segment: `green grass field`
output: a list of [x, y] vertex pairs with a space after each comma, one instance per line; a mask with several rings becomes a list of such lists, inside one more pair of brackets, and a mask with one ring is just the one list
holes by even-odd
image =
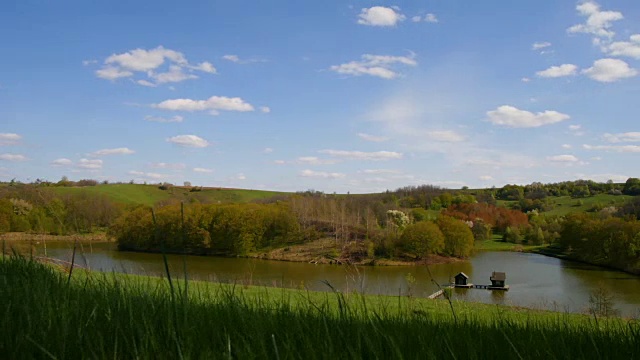
[[480, 251], [531, 251], [539, 249], [544, 247], [547, 245], [536, 246], [538, 245], [523, 245], [506, 242], [502, 241], [502, 236], [498, 234], [494, 234], [490, 240], [480, 241], [476, 241], [474, 249]]
[[[597, 204], [605, 206], [619, 206], [634, 197], [626, 195], [619, 195], [599, 194], [583, 198], [571, 198], [570, 196], [552, 197], [548, 197], [555, 205], [553, 209], [542, 213], [543, 214], [552, 216], [555, 215], [563, 216], [571, 213], [584, 212], [589, 211], [593, 206]], [[497, 206], [509, 207], [518, 202], [514, 201], [497, 200]]]
[[68, 274], [18, 257], [0, 261], [0, 350], [3, 358], [60, 358], [223, 359], [267, 358], [272, 359], [400, 359], [404, 358], [421, 359], [443, 358], [476, 359], [486, 358], [517, 359], [561, 358], [570, 359], [630, 359], [640, 355], [640, 329], [635, 322], [617, 318], [595, 318], [583, 315], [556, 313], [477, 304], [412, 298], [333, 293], [318, 293], [295, 290], [190, 282], [185, 292], [185, 283], [173, 280], [174, 292], [170, 290], [166, 279], [75, 271], [69, 282]]
[[96, 194], [103, 194], [117, 202], [127, 204], [141, 204], [150, 206], [162, 201], [167, 201], [174, 199], [185, 201], [190, 201], [190, 199], [195, 199], [203, 203], [243, 203], [285, 194], [280, 192], [256, 190], [213, 188], [205, 188], [201, 191], [191, 192], [187, 188], [179, 187], [173, 187], [167, 190], [160, 190], [157, 185], [125, 184], [109, 184], [107, 185], [102, 185], [83, 187], [53, 187], [54, 191], [60, 195], [76, 193], [84, 191]]

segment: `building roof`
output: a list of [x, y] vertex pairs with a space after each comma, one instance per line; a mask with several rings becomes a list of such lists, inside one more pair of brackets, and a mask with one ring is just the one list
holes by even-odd
[[490, 280], [495, 281], [505, 281], [506, 279], [506, 273], [504, 272], [496, 272], [494, 271], [491, 276], [490, 279]]
[[458, 274], [454, 276], [456, 278], [460, 276], [462, 276], [467, 279], [469, 279], [469, 276], [464, 273], [465, 272], [462, 272], [458, 273]]

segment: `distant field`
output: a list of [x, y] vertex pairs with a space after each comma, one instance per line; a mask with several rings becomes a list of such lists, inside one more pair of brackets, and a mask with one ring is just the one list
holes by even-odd
[[187, 201], [195, 199], [202, 203], [241, 203], [268, 198], [279, 195], [286, 195], [287, 193], [276, 192], [272, 191], [214, 188], [203, 188], [202, 191], [190, 192], [189, 189], [182, 187], [176, 187], [166, 190], [161, 190], [155, 185], [123, 184], [109, 184], [107, 185], [101, 185], [85, 187], [53, 187], [54, 191], [61, 195], [76, 193], [83, 191], [96, 194], [103, 194], [117, 202], [128, 204], [134, 204], [153, 205], [159, 202], [173, 199]]
[[[598, 195], [582, 198], [571, 198], [570, 196], [550, 197], [551, 201], [555, 202], [555, 206], [552, 210], [542, 213], [546, 215], [556, 215], [563, 216], [572, 213], [589, 211], [594, 205], [599, 204], [605, 206], [619, 206], [632, 198], [632, 196], [624, 195], [620, 195], [598, 194]], [[508, 207], [518, 202], [514, 201], [510, 201], [498, 200], [497, 205]]]

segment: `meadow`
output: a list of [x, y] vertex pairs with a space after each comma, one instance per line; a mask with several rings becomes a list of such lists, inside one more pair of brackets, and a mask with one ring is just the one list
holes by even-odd
[[84, 272], [76, 268], [71, 275], [57, 267], [34, 262], [19, 257], [6, 257], [0, 264], [0, 294], [3, 315], [0, 319], [0, 352], [7, 358], [157, 358], [214, 358], [235, 359], [258, 358], [286, 359], [365, 358], [499, 358], [504, 359], [567, 358], [630, 359], [640, 355], [640, 327], [637, 322], [619, 318], [605, 318], [440, 300], [419, 299], [407, 296], [362, 296], [356, 293], [318, 293], [301, 290], [255, 287], [238, 284], [214, 284], [127, 275]]

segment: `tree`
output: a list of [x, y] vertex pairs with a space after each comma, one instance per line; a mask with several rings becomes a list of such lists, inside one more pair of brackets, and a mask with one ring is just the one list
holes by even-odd
[[468, 225], [464, 222], [448, 216], [442, 216], [438, 219], [437, 224], [445, 238], [445, 244], [444, 253], [451, 256], [460, 257], [466, 257], [470, 255], [474, 245], [474, 239], [473, 234]]
[[629, 178], [625, 183], [623, 190], [623, 194], [628, 195], [640, 195], [640, 179], [636, 178]]
[[400, 242], [404, 250], [412, 254], [418, 258], [421, 258], [431, 254], [436, 254], [440, 253], [444, 250], [445, 242], [444, 236], [440, 229], [435, 223], [427, 221], [421, 221], [406, 227], [401, 236]]

